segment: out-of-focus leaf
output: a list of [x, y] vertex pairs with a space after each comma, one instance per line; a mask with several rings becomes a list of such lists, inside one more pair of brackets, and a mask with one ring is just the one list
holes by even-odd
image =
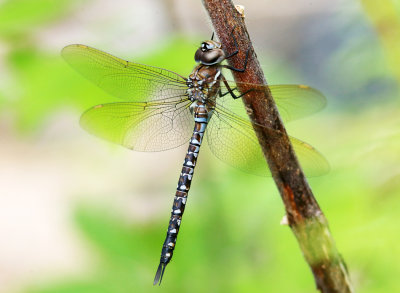
[[138, 226], [133, 227], [121, 219], [114, 216], [103, 209], [91, 207], [80, 206], [75, 213], [75, 219], [79, 229], [83, 232], [85, 237], [90, 240], [96, 249], [100, 250], [104, 257], [112, 261], [122, 262], [126, 263], [134, 261], [138, 262], [149, 256], [154, 251], [155, 247], [150, 247], [144, 244], [149, 242], [149, 238], [154, 237], [147, 225], [142, 227]]
[[377, 33], [385, 52], [387, 63], [396, 78], [398, 83], [400, 83], [400, 14], [396, 7], [395, 1], [389, 0], [382, 0], [378, 2], [373, 0], [363, 0], [361, 2], [367, 15], [375, 29]]
[[30, 131], [35, 129], [49, 117], [58, 108], [63, 108], [70, 106], [74, 106], [83, 109], [90, 106], [90, 101], [94, 96], [107, 97], [102, 92], [89, 84], [80, 81], [67, 66], [59, 56], [51, 56], [31, 50], [20, 50], [12, 52], [9, 58], [10, 67], [14, 70], [15, 83], [19, 88], [15, 92], [19, 96], [10, 97], [9, 102], [13, 104], [15, 110], [17, 115], [17, 122], [20, 129], [26, 131]]
[[72, 1], [66, 0], [8, 0], [0, 2], [0, 37], [6, 37], [16, 35], [24, 34], [31, 31], [37, 26], [59, 18], [61, 14], [65, 13], [67, 8], [71, 5]]
[[104, 252], [109, 255], [131, 259], [137, 243], [126, 225], [117, 219], [111, 217], [102, 211], [98, 211], [94, 209], [79, 208], [77, 211], [75, 216], [76, 222], [85, 235], [94, 244]]

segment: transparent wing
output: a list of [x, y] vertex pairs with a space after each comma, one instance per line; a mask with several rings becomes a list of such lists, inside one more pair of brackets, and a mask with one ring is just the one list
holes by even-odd
[[96, 106], [88, 110], [81, 116], [80, 123], [82, 127], [90, 133], [133, 150], [142, 151], [161, 151], [177, 147], [187, 142], [191, 136], [194, 125], [193, 119], [188, 107], [191, 101], [183, 100], [177, 103], [156, 102], [140, 103], [125, 102], [104, 104]]
[[[261, 176], [271, 176], [270, 172], [254, 131], [248, 119], [240, 117], [229, 111], [216, 108], [214, 115], [213, 115], [207, 128], [206, 135], [209, 147], [216, 157], [234, 167], [246, 172]], [[303, 170], [308, 177], [317, 176], [327, 173], [329, 170], [329, 165], [325, 158], [315, 149], [310, 145], [290, 136], [290, 139]]]
[[78, 72], [111, 95], [131, 102], [99, 105], [87, 110], [82, 116], [80, 122], [83, 128], [92, 134], [134, 150], [143, 151], [160, 151], [176, 147], [185, 143], [189, 140], [193, 126], [193, 120], [188, 109], [189, 101], [186, 94], [187, 88], [185, 78], [168, 70], [126, 61], [96, 49], [83, 45], [69, 45], [62, 50], [62, 57]]
[[62, 55], [69, 65], [88, 79], [108, 93], [116, 97], [129, 101], [139, 102], [152, 101], [162, 99], [181, 96], [185, 94], [187, 88], [185, 78], [173, 72], [164, 69], [127, 61], [121, 59], [96, 49], [83, 45], [76, 44], [65, 47], [62, 51]]
[[[317, 90], [308, 86], [302, 85], [264, 85], [244, 83], [227, 82], [229, 86], [237, 97], [241, 94], [237, 89], [237, 87], [253, 91], [261, 91], [270, 90], [277, 106], [280, 114], [283, 121], [289, 121], [305, 117], [321, 110], [326, 106], [327, 101], [323, 94]], [[248, 119], [242, 103], [238, 103], [228, 92], [228, 88], [221, 82], [221, 90], [224, 96], [217, 99], [218, 104], [228, 109], [243, 118]]]

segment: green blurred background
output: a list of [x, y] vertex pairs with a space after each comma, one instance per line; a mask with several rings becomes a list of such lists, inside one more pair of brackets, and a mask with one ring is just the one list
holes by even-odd
[[[0, 8], [0, 292], [47, 293], [184, 292], [316, 292], [312, 275], [289, 228], [280, 224], [284, 208], [272, 179], [255, 177], [230, 168], [215, 158], [205, 146], [201, 152], [174, 258], [166, 271], [162, 286], [153, 288], [152, 284], [166, 230], [174, 193], [186, 146], [162, 153], [145, 153], [133, 152], [100, 140], [84, 132], [78, 124], [80, 114], [88, 107], [111, 100], [107, 95], [73, 71], [60, 57], [61, 48], [74, 42], [90, 45], [125, 59], [162, 67], [187, 75], [194, 65], [193, 54], [199, 43], [211, 36], [212, 28], [199, 0], [112, 1], [100, 0], [1, 0]], [[242, 0], [239, 4], [245, 5], [248, 28], [269, 84], [299, 83], [312, 85], [326, 94], [329, 105], [322, 113], [287, 125], [289, 133], [314, 145], [330, 162], [332, 169], [328, 175], [308, 180], [328, 220], [338, 248], [347, 263], [355, 289], [360, 292], [400, 292], [400, 228], [400, 124], [398, 87], [400, 80], [400, 1], [314, 0]]]

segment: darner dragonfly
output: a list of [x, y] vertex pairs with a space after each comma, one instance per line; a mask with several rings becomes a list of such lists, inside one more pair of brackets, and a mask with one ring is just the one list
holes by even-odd
[[[82, 116], [80, 122], [83, 128], [89, 132], [133, 150], [142, 151], [159, 151], [174, 148], [189, 142], [188, 150], [185, 157], [174, 200], [166, 237], [162, 249], [160, 262], [153, 284], [161, 283], [165, 268], [172, 258], [200, 147], [205, 134], [211, 150], [218, 158], [237, 168], [247, 172], [263, 176], [268, 175], [269, 172], [255, 133], [243, 106], [236, 98], [247, 93], [240, 93], [236, 90], [237, 84], [227, 81], [221, 73], [222, 68], [244, 72], [247, 61], [247, 54], [242, 69], [234, 68], [220, 63], [235, 55], [237, 50], [229, 55], [223, 51], [219, 42], [210, 40], [202, 43], [195, 55], [195, 60], [198, 64], [187, 78], [168, 70], [123, 60], [93, 48], [83, 45], [71, 45], [64, 48], [61, 54], [70, 65], [84, 76], [110, 94], [125, 101], [98, 105], [86, 111]], [[322, 109], [327, 101], [319, 91], [304, 85], [276, 85], [272, 86], [251, 84], [240, 84], [251, 90], [271, 91], [284, 120], [288, 121], [302, 117]], [[313, 176], [325, 173], [329, 169], [326, 160], [311, 146], [295, 138], [290, 139], [307, 176]]]

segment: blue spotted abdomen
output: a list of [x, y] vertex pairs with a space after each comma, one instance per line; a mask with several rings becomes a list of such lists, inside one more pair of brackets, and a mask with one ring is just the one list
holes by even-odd
[[195, 102], [194, 105], [193, 112], [195, 123], [193, 134], [190, 140], [188, 150], [186, 154], [180, 175], [170, 217], [166, 238], [164, 242], [161, 254], [160, 263], [154, 283], [161, 281], [162, 275], [166, 265], [169, 263], [172, 257], [177, 238], [189, 191], [201, 144], [203, 139], [207, 124], [212, 114], [213, 109], [210, 109], [204, 104], [200, 102]]

